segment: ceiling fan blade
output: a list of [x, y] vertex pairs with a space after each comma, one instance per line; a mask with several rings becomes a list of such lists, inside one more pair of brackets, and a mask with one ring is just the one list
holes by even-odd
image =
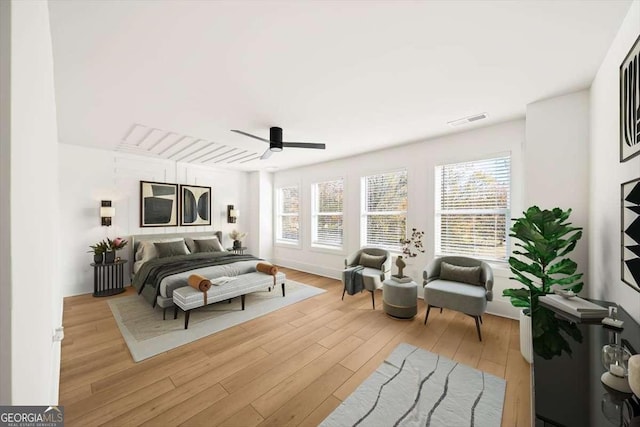
[[260, 140], [267, 143], [270, 143], [270, 141], [266, 139], [250, 134], [240, 130], [230, 130], [233, 132], [241, 134], [252, 138]]
[[325, 144], [323, 143], [313, 143], [293, 142], [283, 142], [283, 147], [300, 148], [324, 149], [326, 148]]
[[262, 155], [260, 158], [262, 160], [268, 159], [271, 156], [272, 152], [269, 147]]

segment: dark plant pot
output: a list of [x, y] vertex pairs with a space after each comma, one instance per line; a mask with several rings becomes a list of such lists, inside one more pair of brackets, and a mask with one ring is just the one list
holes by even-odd
[[239, 249], [243, 246], [242, 245], [241, 241], [237, 240], [234, 240], [233, 243], [233, 249]]
[[103, 262], [103, 254], [94, 254], [94, 263], [97, 264], [102, 264]]
[[114, 263], [115, 261], [115, 251], [108, 251], [104, 253], [105, 263]]

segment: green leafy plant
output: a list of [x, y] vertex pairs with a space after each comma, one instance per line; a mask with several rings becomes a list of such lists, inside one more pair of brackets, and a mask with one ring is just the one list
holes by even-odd
[[109, 248], [109, 247], [108, 243], [103, 240], [99, 242], [94, 245], [90, 245], [90, 250], [86, 252], [92, 253], [95, 255], [100, 255], [106, 252]]
[[503, 296], [509, 297], [513, 306], [533, 310], [537, 307], [538, 298], [551, 292], [551, 287], [555, 285], [563, 289], [578, 292], [583, 288], [581, 280], [583, 273], [576, 274], [577, 264], [566, 256], [575, 248], [578, 241], [582, 235], [582, 227], [573, 227], [567, 222], [572, 209], [565, 211], [557, 207], [552, 210], [540, 210], [538, 206], [533, 206], [523, 213], [524, 217], [516, 219], [512, 227], [510, 236], [518, 240], [515, 246], [521, 249], [514, 250], [513, 254], [520, 257], [511, 256], [509, 260], [510, 270], [516, 277], [511, 277], [526, 286], [518, 289], [507, 289], [503, 291]]

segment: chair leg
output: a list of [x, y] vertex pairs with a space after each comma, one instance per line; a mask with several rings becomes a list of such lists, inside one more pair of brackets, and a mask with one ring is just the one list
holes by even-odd
[[480, 341], [482, 341], [480, 326], [480, 321], [479, 323], [480, 316], [474, 316], [477, 330], [478, 336]]
[[342, 300], [344, 300], [344, 296], [346, 292], [346, 286], [343, 291], [342, 298]]
[[426, 325], [428, 318], [431, 306], [432, 305], [428, 305], [427, 311], [426, 312], [424, 324]]
[[373, 310], [375, 310], [375, 304], [374, 291], [370, 291], [371, 293], [372, 300]]
[[[282, 296], [285, 297], [285, 283], [284, 281], [281, 285], [282, 291]], [[344, 293], [343, 291], [343, 295], [344, 297]]]
[[163, 310], [163, 320], [166, 320], [166, 313], [167, 307], [164, 307]]
[[479, 316], [480, 324], [483, 324], [483, 321], [482, 316]]
[[444, 312], [443, 311], [443, 309], [441, 306], [440, 308], [440, 313]]

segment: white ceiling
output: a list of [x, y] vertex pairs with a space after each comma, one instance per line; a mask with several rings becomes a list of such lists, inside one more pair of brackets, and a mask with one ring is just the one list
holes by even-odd
[[[629, 7], [631, 1], [317, 1], [56, 1], [50, 4], [60, 142], [114, 150], [118, 149], [188, 161], [217, 149], [193, 162], [199, 163], [218, 154], [229, 153], [209, 160], [205, 164], [244, 170], [297, 167], [524, 116], [527, 103], [589, 86]], [[270, 125], [284, 128], [284, 141], [325, 142], [326, 151], [288, 148], [266, 160], [234, 161], [251, 159], [266, 149], [268, 144], [230, 132], [236, 128], [268, 139]], [[489, 119], [466, 127], [450, 128], [445, 122], [487, 111]]]

